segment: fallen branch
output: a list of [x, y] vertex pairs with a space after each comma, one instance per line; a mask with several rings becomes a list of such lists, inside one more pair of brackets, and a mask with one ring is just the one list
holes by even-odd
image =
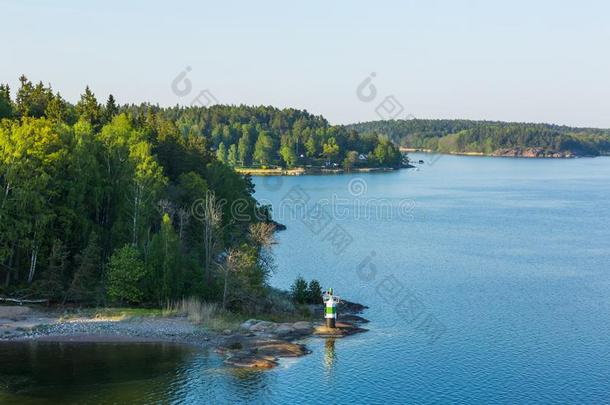
[[0, 302], [7, 302], [16, 303], [20, 305], [27, 304], [38, 304], [43, 303], [48, 304], [48, 299], [30, 299], [32, 300], [24, 299], [20, 299], [8, 298], [0, 297]]

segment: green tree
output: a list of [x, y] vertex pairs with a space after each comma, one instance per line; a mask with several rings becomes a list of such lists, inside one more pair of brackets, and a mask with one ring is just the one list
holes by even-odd
[[254, 160], [258, 163], [262, 165], [269, 165], [273, 160], [273, 141], [271, 137], [268, 133], [263, 131], [259, 135], [255, 144], [253, 156]]
[[114, 116], [118, 115], [119, 111], [117, 104], [116, 106], [116, 101], [113, 95], [111, 93], [108, 98], [105, 106], [103, 112], [103, 119], [104, 123], [106, 123], [111, 122], [114, 117]]
[[322, 296], [322, 289], [320, 283], [314, 279], [309, 282], [307, 293], [307, 302], [311, 304], [319, 304], [323, 303]]
[[117, 300], [122, 302], [137, 303], [141, 302], [144, 297], [144, 292], [142, 286], [142, 281], [146, 274], [145, 266], [136, 248], [130, 245], [125, 245], [124, 247], [117, 250], [110, 258], [107, 268], [107, 291], [108, 295], [111, 300]]
[[305, 304], [308, 299], [308, 286], [306, 281], [302, 276], [298, 276], [291, 286], [290, 291], [292, 299], [297, 303], [301, 304]]
[[216, 154], [218, 161], [225, 163], [227, 162], [226, 151], [225, 143], [221, 142], [218, 147]]
[[401, 163], [402, 159], [402, 155], [397, 147], [390, 141], [386, 139], [382, 139], [376, 147], [373, 152], [373, 156], [377, 163], [382, 166], [391, 167], [399, 167]]
[[34, 89], [32, 84], [25, 75], [21, 75], [19, 79], [20, 83], [20, 87], [17, 91], [16, 98], [16, 107], [18, 117], [23, 117], [30, 116], [32, 94]]
[[103, 117], [103, 113], [101, 105], [98, 102], [95, 96], [88, 86], [86, 86], [85, 92], [82, 94], [80, 99], [76, 106], [76, 111], [80, 119], [82, 119], [88, 122], [95, 128], [99, 128], [102, 122]]
[[70, 285], [64, 297], [64, 301], [92, 303], [100, 300], [101, 264], [101, 252], [97, 234], [92, 232], [89, 238], [87, 246], [78, 254], [75, 257], [76, 268]]
[[349, 151], [346, 155], [345, 159], [343, 161], [343, 166], [346, 171], [350, 171], [357, 163], [359, 158], [359, 155], [357, 151]]
[[23, 75], [20, 78], [20, 87], [17, 92], [16, 103], [17, 112], [20, 117], [31, 117], [38, 118], [43, 117], [48, 104], [52, 98], [53, 94], [50, 88], [44, 86], [42, 82], [34, 85]]
[[228, 150], [228, 158], [227, 158], [229, 165], [233, 166], [233, 167], [237, 166], [238, 162], [237, 153], [237, 147], [235, 144], [231, 144]]
[[4, 84], [0, 84], [0, 119], [7, 118], [12, 118], [13, 114], [13, 106], [12, 101], [10, 97], [10, 89], [8, 85]]
[[257, 254], [255, 248], [246, 244], [242, 244], [239, 248], [233, 248], [228, 250], [225, 261], [222, 267], [224, 274], [224, 283], [222, 299], [223, 308], [230, 306], [236, 308], [241, 308], [248, 307], [244, 301], [246, 297], [251, 297], [260, 286], [257, 276], [258, 272], [257, 263]]
[[45, 112], [45, 116], [50, 120], [57, 122], [64, 122], [68, 117], [68, 109], [67, 104], [58, 92], [56, 95], [52, 97], [46, 107]]
[[282, 159], [286, 164], [288, 167], [292, 167], [296, 163], [297, 159], [296, 153], [294, 152], [293, 148], [288, 145], [285, 145], [281, 147], [280, 151], [280, 155]]
[[334, 137], [332, 137], [328, 139], [328, 140], [323, 146], [323, 154], [329, 161], [333, 161], [334, 158], [337, 157], [340, 151], [339, 146], [338, 146]]
[[149, 219], [154, 213], [157, 197], [168, 180], [163, 176], [163, 170], [152, 154], [151, 145], [145, 141], [140, 141], [130, 147], [130, 159], [134, 167], [133, 180], [130, 187], [132, 204], [131, 205], [132, 239], [132, 244], [137, 245], [143, 232], [146, 232], [146, 225]]
[[33, 288], [40, 296], [56, 302], [63, 296], [64, 286], [64, 274], [68, 266], [68, 252], [64, 245], [60, 240], [56, 239], [53, 244], [47, 268], [42, 271], [39, 279], [34, 284]]
[[[178, 218], [177, 224], [179, 240], [187, 247], [197, 251], [201, 251], [202, 237], [201, 229], [199, 221], [199, 209], [209, 190], [207, 181], [198, 174], [194, 172], [182, 173], [178, 180], [175, 200], [178, 206], [178, 210], [177, 214]], [[196, 256], [202, 256], [202, 254]]]
[[161, 227], [160, 232], [153, 237], [150, 247], [149, 259], [147, 263], [149, 268], [148, 275], [152, 280], [150, 284], [153, 288], [151, 292], [156, 296], [157, 303], [161, 304], [170, 300], [180, 298], [183, 292], [183, 279], [181, 270], [180, 249], [180, 243], [177, 235], [173, 228], [169, 215], [165, 213], [162, 218]]
[[311, 158], [315, 158], [317, 155], [317, 148], [316, 143], [313, 137], [310, 137], [306, 142], [305, 144], [306, 152], [307, 157]]
[[245, 133], [240, 138], [238, 142], [238, 156], [239, 160], [243, 166], [250, 166], [252, 158], [250, 149], [251, 149], [250, 143], [250, 139], [249, 134]]
[[9, 233], [14, 235], [15, 239], [5, 241], [5, 248], [14, 253], [16, 248], [28, 250], [29, 268], [27, 272], [27, 281], [29, 285], [34, 280], [39, 262], [38, 257], [40, 252], [48, 248], [51, 240], [49, 226], [57, 216], [58, 212], [53, 205], [62, 189], [64, 169], [65, 164], [70, 161], [66, 140], [58, 128], [44, 118], [38, 119], [25, 117], [20, 121], [11, 122], [10, 127], [0, 128], [0, 181], [3, 186], [3, 193], [0, 205], [0, 223], [10, 229]]

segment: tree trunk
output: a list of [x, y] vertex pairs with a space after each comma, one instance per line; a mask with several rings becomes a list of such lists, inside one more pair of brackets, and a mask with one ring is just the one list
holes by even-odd
[[11, 271], [13, 267], [14, 256], [15, 250], [15, 242], [13, 242], [12, 245], [11, 249], [11, 253], [9, 257], [8, 266], [6, 267], [7, 275], [6, 273], [5, 283], [5, 287], [9, 287], [10, 282], [11, 278]]
[[204, 245], [206, 281], [210, 286], [211, 282], [211, 268], [214, 243], [214, 236], [213, 234], [215, 226], [220, 223], [221, 217], [220, 209], [216, 203], [215, 195], [209, 191], [204, 202], [204, 214], [202, 219], [203, 227], [203, 243]]
[[133, 215], [132, 236], [132, 242], [133, 246], [137, 246], [137, 222], [139, 199], [139, 193], [138, 186], [136, 186], [136, 190], [134, 198], [134, 211]]
[[183, 241], [183, 234], [185, 222], [185, 220], [187, 213], [183, 208], [178, 209], [179, 225], [179, 239], [182, 245]]
[[3, 211], [10, 189], [10, 182], [7, 182], [7, 183], [5, 187], [4, 197], [2, 203], [2, 204], [0, 207], [0, 219], [1, 219]]
[[30, 267], [28, 277], [28, 284], [31, 284], [33, 280], [35, 274], [37, 258], [38, 251], [38, 247], [34, 246], [32, 250], [31, 257]]
[[222, 306], [223, 310], [226, 310], [226, 301], [228, 285], [228, 269], [229, 269], [228, 265], [225, 264], [225, 274], [223, 295], [223, 299]]

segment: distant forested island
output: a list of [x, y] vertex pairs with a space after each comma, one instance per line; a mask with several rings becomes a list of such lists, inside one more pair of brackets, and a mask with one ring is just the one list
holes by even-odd
[[388, 138], [405, 148], [416, 149], [445, 153], [468, 154], [480, 154], [502, 156], [551, 157], [595, 156], [610, 154], [610, 129], [578, 128], [548, 124], [516, 123], [492, 121], [411, 119], [412, 120], [390, 120], [366, 122], [349, 125], [345, 128], [365, 133], [375, 133]]

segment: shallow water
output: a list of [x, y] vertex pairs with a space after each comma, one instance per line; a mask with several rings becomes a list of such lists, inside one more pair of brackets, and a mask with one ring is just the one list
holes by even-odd
[[[493, 403], [604, 403], [610, 401], [610, 273], [610, 158], [549, 160], [443, 156], [432, 165], [424, 163], [418, 171], [404, 170], [393, 173], [290, 177], [257, 179], [257, 197], [273, 203], [276, 217], [289, 228], [278, 235], [279, 244], [275, 247], [277, 270], [272, 284], [287, 288], [297, 275], [319, 279], [325, 287], [332, 286], [340, 296], [371, 306], [365, 316], [371, 320], [368, 333], [334, 341], [311, 339], [306, 342], [314, 353], [301, 359], [283, 361], [279, 368], [263, 372], [238, 371], [225, 367], [215, 354], [166, 346], [138, 345], [136, 351], [121, 345], [89, 345], [86, 350], [68, 345], [32, 344], [18, 350], [0, 350], [0, 375], [14, 379], [7, 389], [0, 385], [0, 403], [11, 399], [24, 403], [48, 396], [70, 402], [83, 402], [87, 399], [109, 402], [306, 403], [415, 403], [462, 402]], [[297, 192], [306, 197], [309, 215], [284, 197]], [[313, 215], [317, 203], [324, 205], [329, 217]]]

